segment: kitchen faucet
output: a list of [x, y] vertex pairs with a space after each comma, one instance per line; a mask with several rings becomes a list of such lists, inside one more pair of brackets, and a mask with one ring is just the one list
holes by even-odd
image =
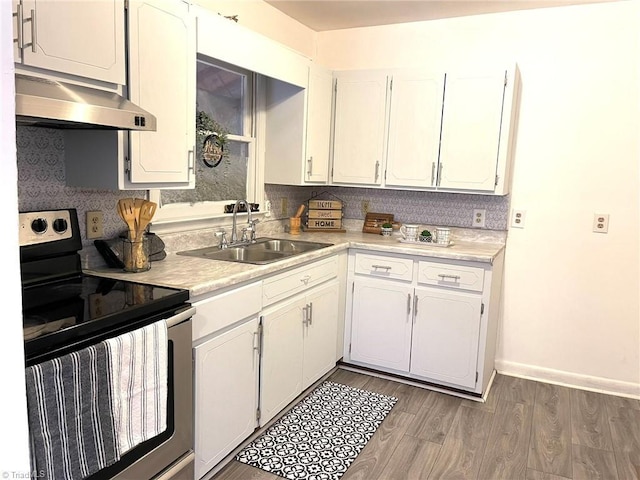
[[[238, 200], [235, 204], [233, 210], [233, 222], [231, 236], [231, 244], [237, 243], [237, 212], [240, 205], [244, 204], [246, 208], [248, 216], [247, 218], [248, 228], [243, 229], [243, 235], [241, 241], [244, 242], [255, 242], [255, 225], [257, 221], [253, 221], [252, 216], [251, 208], [249, 203], [245, 200]], [[249, 228], [251, 231], [250, 240], [247, 236], [246, 233]]]

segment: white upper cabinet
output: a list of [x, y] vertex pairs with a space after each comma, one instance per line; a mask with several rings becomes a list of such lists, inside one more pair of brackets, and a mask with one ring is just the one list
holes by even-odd
[[328, 180], [330, 149], [331, 117], [333, 82], [332, 72], [313, 63], [309, 69], [309, 83], [307, 89], [272, 78], [264, 78], [265, 110], [265, 183], [291, 185], [326, 184]]
[[443, 189], [458, 189], [488, 191], [493, 191], [496, 184], [498, 157], [501, 148], [507, 149], [507, 145], [501, 145], [501, 130], [503, 115], [503, 105], [507, 81], [507, 71], [496, 69], [488, 72], [455, 73], [447, 72], [443, 110], [441, 147], [438, 186]]
[[331, 71], [316, 64], [311, 64], [309, 74], [309, 83], [307, 101], [307, 113], [305, 175], [305, 182], [327, 183], [328, 179], [330, 155], [330, 145], [331, 123], [333, 91], [333, 77]]
[[192, 172], [195, 140], [195, 110], [196, 38], [195, 23], [186, 3], [173, 0], [154, 1], [130, 0], [129, 5], [129, 96], [133, 102], [157, 117], [157, 132], [130, 132], [130, 168], [129, 181], [134, 184], [155, 183], [182, 184], [186, 187], [193, 186], [194, 176]]
[[444, 73], [412, 71], [393, 75], [390, 88], [391, 95], [385, 184], [392, 186], [435, 187], [439, 148], [442, 106], [444, 86]]
[[510, 167], [517, 109], [518, 75], [515, 67], [484, 67], [467, 73], [427, 71], [420, 69], [342, 72], [336, 75], [337, 85], [334, 129], [333, 183], [358, 185], [362, 184], [395, 188], [477, 193], [504, 195], [509, 192]]
[[125, 13], [124, 0], [106, 0], [97, 2], [26, 0], [14, 1], [14, 60], [19, 65], [46, 69], [53, 71], [121, 85], [125, 85]]
[[72, 186], [114, 190], [157, 188], [193, 188], [195, 180], [193, 172], [195, 139], [196, 41], [195, 22], [187, 3], [177, 0], [129, 0], [129, 97], [136, 104], [156, 116], [158, 129], [154, 132], [87, 130], [65, 130], [65, 164], [67, 185]]
[[336, 92], [334, 126], [333, 167], [332, 183], [374, 185], [381, 185], [386, 145], [386, 115], [388, 83], [389, 77], [385, 71], [345, 71], [336, 73]]

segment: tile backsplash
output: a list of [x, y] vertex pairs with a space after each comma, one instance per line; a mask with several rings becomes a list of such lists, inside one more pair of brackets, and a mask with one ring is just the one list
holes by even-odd
[[[367, 200], [371, 212], [393, 213], [397, 221], [459, 227], [472, 227], [473, 210], [477, 208], [486, 209], [486, 229], [503, 231], [507, 229], [509, 201], [507, 197], [496, 197], [492, 196], [341, 187], [304, 187], [273, 185], [265, 185], [266, 199], [272, 203], [272, 218], [281, 219], [293, 215], [298, 205], [312, 196], [326, 192], [342, 200], [345, 204], [345, 219], [362, 220], [362, 202]], [[17, 153], [19, 210], [24, 211], [75, 207], [77, 209], [84, 245], [92, 245], [92, 240], [84, 239], [86, 211], [101, 210], [104, 216], [104, 238], [115, 237], [126, 228], [116, 211], [118, 199], [128, 197], [146, 197], [146, 191], [115, 191], [86, 189], [65, 186], [64, 143], [62, 131], [51, 129], [19, 126], [16, 133]], [[284, 197], [287, 207], [285, 213], [281, 210]]]

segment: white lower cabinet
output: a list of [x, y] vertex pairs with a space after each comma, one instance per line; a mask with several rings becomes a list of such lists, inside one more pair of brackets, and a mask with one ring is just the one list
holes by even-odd
[[260, 400], [260, 426], [264, 425], [283, 409], [305, 389], [334, 367], [336, 362], [336, 335], [338, 323], [339, 280], [335, 279], [325, 284], [277, 303], [264, 310], [262, 316], [263, 331], [262, 344]]
[[474, 389], [476, 382], [476, 369], [478, 361], [478, 341], [480, 328], [482, 297], [477, 294], [443, 291], [438, 289], [417, 287], [414, 292], [415, 300], [415, 309], [413, 319], [413, 335], [411, 343], [411, 358], [410, 373], [415, 375]]
[[254, 432], [257, 425], [259, 374], [259, 315], [262, 303], [262, 282], [254, 282], [201, 300], [195, 299], [191, 303], [197, 308], [193, 320], [194, 418], [195, 479], [199, 479], [214, 467]]
[[[344, 362], [480, 395], [485, 391], [493, 372], [502, 266], [502, 253], [491, 263], [454, 261], [420, 256], [374, 254], [356, 251], [350, 253], [348, 283], [352, 284], [350, 295], [347, 300]], [[370, 262], [378, 267], [374, 269], [363, 268]]]
[[259, 355], [258, 318], [256, 317], [199, 345], [194, 348], [194, 367], [196, 372], [195, 393], [196, 429], [195, 445], [196, 459], [196, 478], [200, 478], [205, 474], [248, 437], [256, 429], [256, 420], [258, 389]]
[[[397, 371], [408, 372], [409, 368], [411, 340], [411, 329], [410, 306], [412, 288], [406, 285], [384, 280], [359, 278], [354, 281], [351, 341], [350, 359], [370, 364], [386, 367]], [[404, 311], [405, 315], [400, 314]]]

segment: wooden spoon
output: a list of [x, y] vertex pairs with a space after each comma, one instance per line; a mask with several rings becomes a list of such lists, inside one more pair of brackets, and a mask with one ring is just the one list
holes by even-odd
[[141, 206], [138, 217], [138, 222], [136, 236], [136, 241], [141, 241], [144, 233], [148, 225], [152, 219], [157, 207], [156, 203], [144, 200]]
[[118, 211], [120, 216], [123, 220], [128, 225], [129, 231], [129, 239], [133, 241], [136, 237], [136, 224], [135, 203], [133, 198], [126, 198], [118, 200]]

